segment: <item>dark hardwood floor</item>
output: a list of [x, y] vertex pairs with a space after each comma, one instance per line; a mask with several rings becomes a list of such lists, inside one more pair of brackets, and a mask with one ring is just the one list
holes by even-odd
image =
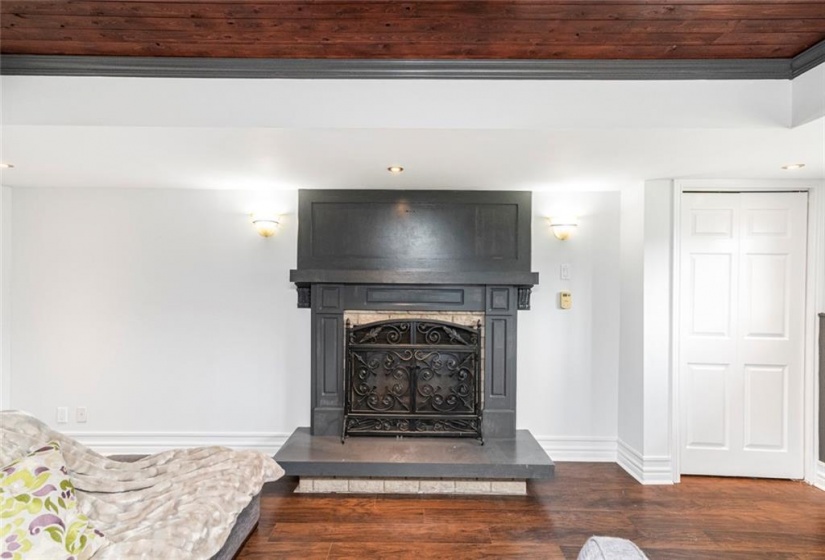
[[291, 477], [265, 486], [260, 523], [239, 556], [239, 560], [287, 558], [317, 559], [428, 558], [462, 559], [489, 558], [575, 558], [585, 539], [594, 534], [632, 538], [653, 560], [716, 558], [752, 559], [825, 558], [825, 492], [801, 482], [728, 478], [684, 477], [682, 484], [671, 486], [641, 486], [615, 464], [560, 463], [554, 480], [530, 484], [527, 497], [460, 497], [360, 495], [309, 495], [291, 494], [297, 480]]

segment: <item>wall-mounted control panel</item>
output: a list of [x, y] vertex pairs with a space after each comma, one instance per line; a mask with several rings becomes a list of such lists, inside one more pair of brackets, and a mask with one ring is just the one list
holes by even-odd
[[572, 306], [572, 296], [571, 292], [567, 291], [563, 291], [559, 293], [559, 305], [561, 309], [566, 310], [570, 309]]

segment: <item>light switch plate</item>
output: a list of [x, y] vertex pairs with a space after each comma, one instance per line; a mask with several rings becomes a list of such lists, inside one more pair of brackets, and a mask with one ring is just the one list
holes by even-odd
[[567, 291], [563, 291], [559, 293], [559, 304], [561, 309], [567, 310], [572, 307], [572, 296], [571, 292]]
[[87, 407], [77, 407], [75, 413], [75, 421], [78, 423], [83, 423], [87, 422]]
[[68, 407], [64, 406], [59, 406], [61, 407], [57, 407], [57, 423], [62, 424], [68, 423]]
[[565, 280], [570, 280], [571, 278], [571, 269], [570, 264], [561, 264], [560, 267], [560, 279]]

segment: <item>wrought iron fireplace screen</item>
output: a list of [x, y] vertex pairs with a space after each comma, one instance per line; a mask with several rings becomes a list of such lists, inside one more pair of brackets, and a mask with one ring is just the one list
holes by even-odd
[[414, 319], [382, 321], [354, 327], [348, 320], [346, 327], [346, 395], [342, 441], [349, 435], [408, 435], [476, 437], [483, 442], [481, 428], [480, 348], [481, 321], [474, 328], [441, 321]]

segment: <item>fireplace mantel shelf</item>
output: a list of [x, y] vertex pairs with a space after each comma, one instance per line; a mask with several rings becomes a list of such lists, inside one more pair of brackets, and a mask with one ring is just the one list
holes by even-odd
[[290, 271], [290, 281], [299, 285], [305, 285], [318, 283], [339, 284], [402, 284], [419, 285], [423, 284], [444, 285], [495, 285], [532, 286], [538, 284], [538, 273], [534, 272], [472, 271], [393, 270], [342, 270], [301, 269]]

